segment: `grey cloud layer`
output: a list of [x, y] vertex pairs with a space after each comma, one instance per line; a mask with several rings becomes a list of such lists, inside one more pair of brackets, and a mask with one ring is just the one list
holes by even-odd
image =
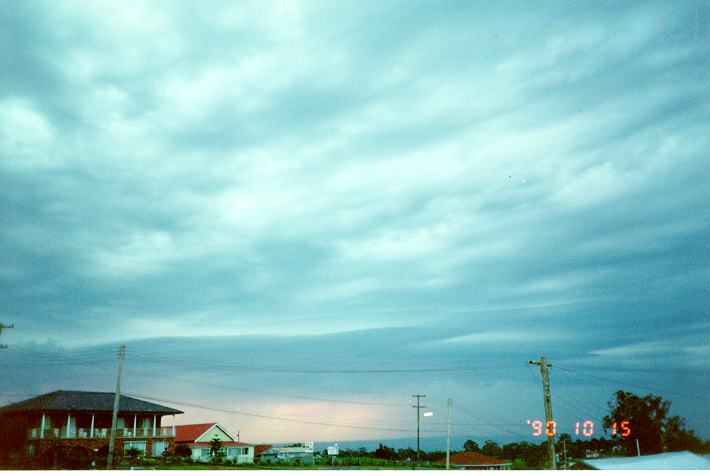
[[[668, 359], [669, 366], [707, 370], [707, 321], [710, 246], [708, 177], [709, 13], [705, 4], [632, 4], [506, 3], [494, 8], [458, 3], [198, 3], [166, 9], [151, 3], [105, 4], [0, 1], [0, 239], [0, 320], [15, 323], [14, 344], [51, 342], [71, 346], [145, 337], [274, 334], [303, 335], [413, 326], [434, 337], [410, 349], [444, 361], [466, 346], [523, 361], [540, 353], [610, 365], [618, 357], [638, 367], [652, 359]], [[385, 358], [376, 347], [368, 348], [371, 358]]]

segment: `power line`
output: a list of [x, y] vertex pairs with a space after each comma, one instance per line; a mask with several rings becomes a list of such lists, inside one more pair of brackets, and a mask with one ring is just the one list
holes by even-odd
[[[595, 418], [600, 412], [587, 413], [583, 418], [580, 418], [580, 401], [575, 402], [566, 398], [561, 396], [558, 390], [555, 395], [555, 403], [558, 416], [555, 420], [558, 424], [566, 419], [560, 417], [560, 413], [566, 415], [570, 421], [589, 420]], [[585, 413], [590, 411], [588, 409], [584, 409]]]
[[54, 359], [48, 360], [36, 359], [29, 357], [31, 358], [23, 358], [21, 361], [22, 364], [51, 365], [69, 365], [67, 366], [93, 364], [113, 362], [113, 359], [109, 358], [85, 359], [78, 360], [76, 359]]
[[527, 435], [523, 435], [519, 433], [511, 431], [504, 427], [503, 425], [489, 421], [472, 411], [466, 409], [459, 404], [454, 402], [454, 406], [459, 410], [464, 412], [468, 414], [476, 419], [479, 419], [485, 423], [513, 436], [520, 437], [524, 439], [528, 439], [530, 437]]
[[[278, 397], [327, 402], [374, 406], [382, 406], [409, 407], [405, 404], [401, 404], [385, 402], [369, 402], [352, 400], [338, 399], [333, 399], [280, 393], [278, 392], [272, 392], [254, 389], [250, 389], [219, 383], [215, 383], [204, 380], [199, 380], [182, 377], [169, 376], [170, 380], [179, 380], [199, 384], [208, 384], [214, 386], [241, 391], [248, 393], [253, 393], [276, 396]], [[165, 374], [161, 374], [139, 370], [132, 369], [132, 372], [136, 372], [142, 374], [157, 376], [165, 376]]]
[[[559, 393], [569, 394], [576, 399], [576, 406], [582, 406], [586, 411], [590, 411], [592, 414], [605, 413], [609, 410], [605, 406], [597, 403], [590, 403], [588, 400], [590, 396], [581, 394], [568, 385], [562, 385], [558, 384], [556, 387], [556, 398], [567, 398]], [[552, 374], [556, 377], [560, 375], [559, 373]], [[559, 382], [559, 379], [554, 381]]]
[[[472, 372], [486, 370], [493, 370], [504, 369], [514, 367], [510, 364], [497, 364], [492, 366], [458, 367], [420, 368], [413, 368], [405, 369], [401, 368], [377, 369], [364, 369], [360, 368], [352, 369], [314, 369], [275, 367], [252, 366], [228, 362], [219, 362], [217, 363], [210, 363], [211, 368], [220, 368], [246, 370], [265, 372], [321, 374], [366, 374], [405, 373], [458, 372]], [[131, 353], [150, 361], [160, 362], [181, 367], [192, 367], [196, 369], [203, 369], [204, 367], [195, 367], [195, 360], [185, 363], [181, 363], [180, 359], [172, 358], [169, 359], [137, 351]]]
[[559, 369], [568, 372], [581, 374], [601, 381], [606, 381], [626, 386], [629, 386], [657, 392], [662, 392], [668, 394], [676, 395], [699, 400], [705, 402], [707, 397], [702, 397], [690, 394], [677, 392], [660, 388], [641, 385], [625, 380], [611, 379], [607, 377], [601, 377], [579, 370], [575, 370], [558, 366]]
[[667, 368], [651, 367], [643, 368], [622, 367], [614, 366], [586, 365], [582, 364], [582, 365], [578, 364], [566, 369], [572, 371], [583, 369], [581, 370], [588, 370], [592, 371], [597, 370], [607, 372], [616, 372], [651, 373], [666, 374], [670, 371], [676, 374], [682, 374], [693, 375], [697, 373], [691, 370], [674, 368], [675, 369]]
[[[18, 347], [14, 349], [16, 353], [22, 353], [47, 357], [50, 358], [56, 358], [59, 354], [71, 357], [80, 357], [101, 356], [106, 355], [111, 352], [111, 349], [79, 349], [77, 350], [73, 349], [59, 348], [54, 352], [50, 352], [39, 350], [36, 348]], [[42, 346], [41, 348], [46, 348], [46, 346]]]
[[[278, 417], [236, 410], [231, 410], [219, 408], [198, 404], [185, 402], [142, 395], [132, 394], [125, 394], [128, 396], [179, 405], [226, 413], [236, 414], [238, 415], [273, 420], [316, 425], [333, 427], [357, 429], [389, 431], [408, 432], [414, 431], [410, 428], [393, 428], [371, 427], [352, 425], [346, 425], [313, 421], [291, 418]], [[432, 430], [432, 432], [439, 433], [447, 433], [444, 431], [440, 431]]]

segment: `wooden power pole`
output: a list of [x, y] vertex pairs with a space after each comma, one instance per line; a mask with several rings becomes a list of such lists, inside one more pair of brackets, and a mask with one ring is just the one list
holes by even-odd
[[117, 421], [117, 416], [119, 408], [121, 379], [122, 369], [125, 356], [125, 345], [121, 345], [119, 349], [119, 356], [116, 386], [114, 400], [111, 429], [109, 443], [109, 450], [107, 464], [107, 469], [111, 470], [112, 468], [115, 444], [115, 436]]
[[417, 412], [417, 441], [416, 456], [415, 460], [418, 462], [420, 458], [420, 409], [425, 408], [425, 407], [420, 405], [420, 398], [426, 397], [423, 395], [418, 394], [412, 396], [417, 398], [417, 405], [413, 406]]
[[[530, 364], [536, 365], [540, 365], [543, 387], [546, 421], [545, 426], [548, 442], [548, 451], [550, 462], [550, 467], [553, 471], [557, 469], [556, 458], [554, 444], [554, 424], [550, 424], [553, 420], [551, 401], [551, 396], [548, 373], [548, 365], [544, 356], [541, 356], [539, 362], [529, 361]], [[550, 425], [552, 425], [552, 430], [550, 429]]]
[[446, 461], [446, 470], [448, 470], [450, 465], [451, 436], [451, 414], [452, 400], [448, 398], [447, 403], [447, 438]]

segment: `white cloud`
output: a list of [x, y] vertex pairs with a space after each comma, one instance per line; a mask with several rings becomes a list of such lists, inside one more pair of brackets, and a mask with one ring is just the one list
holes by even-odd
[[165, 263], [176, 258], [176, 249], [169, 234], [162, 232], [153, 232], [148, 234], [140, 233], [133, 233], [126, 242], [111, 250], [101, 250], [92, 255], [96, 262], [96, 269], [92, 269], [92, 274], [97, 272], [111, 275], [115, 277], [124, 277], [136, 274], [152, 273], [160, 271]]
[[606, 348], [590, 351], [590, 354], [608, 358], [654, 358], [659, 355], [670, 353], [676, 356], [681, 355], [691, 356], [694, 358], [703, 358], [710, 357], [710, 345], [694, 343], [698, 339], [685, 337], [683, 338], [674, 338], [641, 342], [619, 346]]
[[28, 101], [20, 99], [7, 99], [0, 102], [0, 165], [9, 168], [54, 168], [63, 165], [64, 161], [54, 148], [55, 134], [52, 126], [44, 115]]

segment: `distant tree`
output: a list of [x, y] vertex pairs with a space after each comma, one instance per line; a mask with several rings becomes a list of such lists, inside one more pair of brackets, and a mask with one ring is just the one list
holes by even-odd
[[439, 461], [444, 459], [446, 455], [446, 451], [437, 450], [433, 450], [435, 451], [428, 452], [423, 454], [422, 459], [429, 462], [435, 463]]
[[464, 451], [471, 451], [480, 452], [480, 448], [478, 444], [474, 441], [469, 439], [467, 439], [463, 446]]
[[416, 451], [409, 447], [407, 448], [401, 448], [397, 450], [397, 459], [403, 461], [411, 461], [415, 459], [416, 457]]
[[[686, 429], [684, 419], [669, 415], [671, 402], [660, 397], [651, 394], [641, 397], [629, 392], [618, 390], [614, 395], [614, 400], [607, 402], [611, 413], [603, 418], [604, 430], [611, 430], [617, 424], [616, 434], [611, 435], [614, 443], [622, 446], [626, 454], [636, 454], [636, 444], [634, 440], [638, 439], [640, 448], [642, 454], [654, 454], [666, 451], [693, 450], [699, 451], [703, 446], [703, 442], [690, 430]], [[627, 437], [622, 436], [621, 425], [624, 421], [628, 422], [630, 433]]]
[[[340, 447], [338, 456], [341, 457], [345, 457], [352, 456], [356, 454], [356, 451], [350, 448], [341, 448]], [[324, 455], [327, 455], [327, 449], [324, 449], [323, 452]]]
[[541, 463], [545, 455], [541, 447], [532, 443], [524, 441], [519, 442], [510, 443], [503, 446], [500, 453], [501, 459], [514, 460], [518, 459], [524, 461], [524, 468], [518, 462], [517, 466], [519, 469], [531, 468], [537, 468], [541, 466]]
[[397, 454], [394, 449], [380, 443], [377, 450], [376, 449], [374, 453], [374, 457], [377, 458], [389, 460], [397, 460]]
[[357, 451], [357, 456], [361, 457], [365, 457], [368, 456], [368, 452], [366, 448], [364, 447], [360, 447]]
[[481, 453], [494, 457], [500, 457], [501, 453], [501, 449], [499, 445], [494, 441], [489, 439], [485, 441], [484, 445], [481, 449]]
[[678, 451], [687, 450], [699, 453], [704, 453], [707, 446], [700, 438], [696, 436], [693, 430], [686, 429], [684, 419], [678, 416], [673, 416], [667, 420], [665, 431], [665, 449], [668, 451]]

